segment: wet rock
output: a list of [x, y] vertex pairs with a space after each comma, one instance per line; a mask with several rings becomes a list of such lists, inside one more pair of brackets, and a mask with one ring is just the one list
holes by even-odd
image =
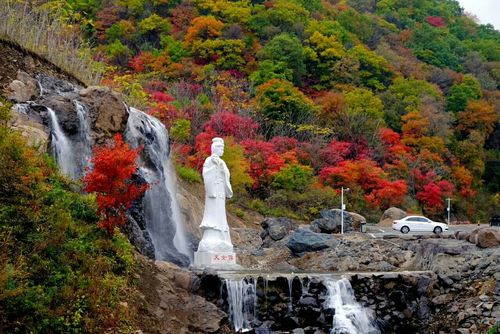
[[79, 130], [79, 122], [75, 105], [73, 100], [76, 98], [76, 94], [74, 95], [66, 96], [56, 95], [52, 95], [47, 97], [42, 101], [43, 105], [53, 110], [57, 116], [60, 125], [66, 134], [71, 135], [77, 134]]
[[295, 254], [300, 254], [306, 252], [316, 251], [324, 249], [329, 247], [332, 245], [330, 237], [322, 234], [303, 229], [299, 229], [294, 231], [287, 243], [288, 248]]
[[317, 302], [316, 298], [310, 297], [304, 297], [299, 300], [299, 305], [304, 306], [316, 307], [318, 306], [318, 302]]
[[380, 220], [379, 224], [390, 226], [394, 220], [402, 219], [403, 218], [407, 216], [406, 212], [398, 208], [394, 207], [391, 207], [384, 211], [384, 212]]
[[83, 87], [73, 84], [65, 80], [62, 80], [49, 75], [39, 74], [36, 78], [42, 91], [41, 94], [42, 96], [59, 95], [65, 95], [69, 93], [73, 93], [77, 91]]

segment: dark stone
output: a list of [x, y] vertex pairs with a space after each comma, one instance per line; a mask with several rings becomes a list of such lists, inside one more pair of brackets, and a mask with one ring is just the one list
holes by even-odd
[[329, 247], [332, 245], [328, 242], [332, 239], [331, 238], [322, 234], [316, 233], [309, 230], [299, 229], [293, 233], [288, 241], [287, 245], [292, 252], [296, 254], [313, 251], [321, 250]]
[[263, 231], [261, 232], [260, 236], [263, 241], [262, 247], [270, 247], [276, 241], [282, 240], [286, 236], [292, 231], [296, 229], [298, 225], [293, 221], [291, 219], [282, 217], [278, 218], [267, 218], [261, 222], [261, 226], [263, 227]]
[[[331, 209], [329, 210], [324, 210], [320, 212], [321, 218], [314, 220], [311, 224], [313, 231], [319, 231], [323, 233], [340, 233], [341, 229], [341, 209]], [[353, 230], [352, 223], [353, 225], [353, 220], [351, 214], [346, 211], [343, 212], [344, 222], [344, 232], [348, 232]]]
[[299, 300], [299, 305], [304, 306], [317, 307], [318, 305], [316, 298], [312, 297], [304, 297]]

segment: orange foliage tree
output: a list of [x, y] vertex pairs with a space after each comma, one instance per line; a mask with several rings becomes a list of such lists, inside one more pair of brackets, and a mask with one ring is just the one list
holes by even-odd
[[91, 160], [93, 167], [84, 177], [85, 191], [90, 192], [95, 192], [98, 207], [97, 212], [100, 217], [99, 227], [105, 230], [109, 235], [113, 235], [115, 227], [123, 225], [126, 220], [126, 212], [130, 207], [134, 200], [138, 199], [146, 190], [149, 185], [137, 185], [132, 180], [132, 176], [136, 169], [136, 161], [141, 148], [133, 149], [123, 141], [121, 134], [116, 134], [112, 145], [95, 147], [93, 151], [93, 156]]

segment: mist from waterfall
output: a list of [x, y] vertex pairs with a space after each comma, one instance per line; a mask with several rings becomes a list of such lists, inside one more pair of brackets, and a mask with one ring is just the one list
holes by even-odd
[[374, 324], [373, 318], [367, 309], [363, 307], [356, 301], [352, 287], [348, 279], [344, 278], [338, 280], [326, 280], [325, 284], [328, 290], [328, 297], [325, 303], [325, 307], [330, 308], [335, 310], [333, 321], [333, 326], [330, 334], [357, 334], [361, 333], [368, 334], [379, 334], [380, 332]]
[[139, 174], [149, 183], [150, 187], [146, 192], [143, 199], [144, 215], [146, 222], [146, 228], [151, 238], [155, 251], [155, 258], [159, 260], [167, 260], [183, 265], [190, 265], [193, 255], [185, 234], [184, 223], [176, 198], [175, 172], [169, 158], [169, 140], [166, 128], [159, 120], [134, 108], [130, 108], [126, 134], [127, 141], [134, 147], [143, 146], [139, 170]]

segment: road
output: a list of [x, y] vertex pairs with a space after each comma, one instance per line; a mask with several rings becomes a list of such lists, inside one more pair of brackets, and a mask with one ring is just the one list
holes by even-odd
[[[374, 238], [380, 238], [386, 235], [404, 235], [399, 231], [394, 230], [390, 227], [381, 227], [374, 225], [370, 225], [372, 226], [367, 226], [367, 234], [371, 235]], [[468, 225], [453, 225], [449, 226], [449, 230], [442, 233], [445, 234], [453, 234], [457, 231], [464, 231], [469, 232], [474, 229], [478, 227], [478, 225], [470, 224]], [[433, 234], [433, 232], [410, 232], [406, 235], [426, 235]], [[489, 227], [489, 224], [481, 224], [479, 227]]]

